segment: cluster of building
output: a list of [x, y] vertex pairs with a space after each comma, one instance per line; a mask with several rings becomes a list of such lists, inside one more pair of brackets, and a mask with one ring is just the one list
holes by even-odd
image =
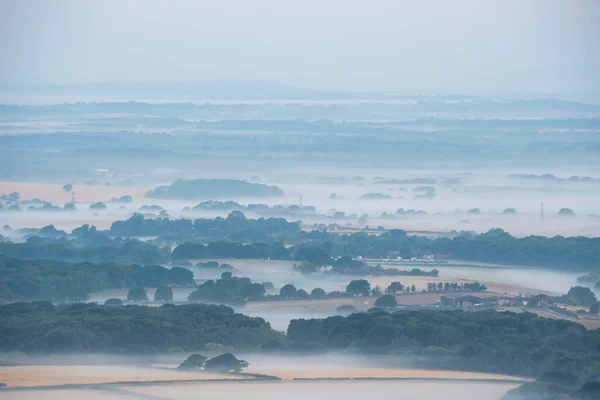
[[498, 306], [507, 307], [518, 307], [527, 305], [527, 299], [521, 296], [516, 296], [512, 297], [508, 296], [500, 296], [480, 297], [471, 295], [467, 295], [459, 293], [454, 293], [450, 294], [442, 295], [439, 303], [444, 306], [463, 308], [481, 307], [482, 308], [490, 308]]

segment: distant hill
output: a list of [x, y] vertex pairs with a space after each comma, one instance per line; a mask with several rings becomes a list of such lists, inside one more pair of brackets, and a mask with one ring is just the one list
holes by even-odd
[[276, 186], [272, 186], [231, 179], [199, 179], [195, 180], [178, 180], [174, 182], [169, 186], [160, 186], [146, 194], [146, 198], [165, 199], [195, 200], [206, 199], [233, 198], [250, 197], [274, 197], [281, 196], [285, 193]]

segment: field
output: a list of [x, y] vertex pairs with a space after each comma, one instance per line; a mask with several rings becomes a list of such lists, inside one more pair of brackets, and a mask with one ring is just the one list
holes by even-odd
[[[219, 400], [241, 397], [252, 399], [263, 398], [268, 392], [269, 398], [346, 400], [363, 399], [373, 395], [396, 396], [400, 393], [410, 397], [418, 394], [418, 399], [429, 400], [439, 399], [439, 394], [444, 392], [444, 399], [471, 400], [481, 399], [481, 393], [486, 393], [486, 399], [498, 400], [506, 391], [515, 387], [527, 379], [501, 375], [471, 372], [424, 370], [405, 368], [382, 368], [372, 367], [367, 359], [347, 356], [310, 356], [288, 357], [248, 355], [251, 365], [246, 372], [273, 375], [279, 377], [280, 381], [266, 381], [252, 378], [240, 380], [239, 376], [176, 371], [173, 364], [154, 365], [150, 367], [123, 365], [39, 365], [0, 367], [0, 382], [6, 383], [9, 388], [2, 393], [2, 399], [15, 400], [42, 398], [52, 400], [71, 400], [84, 398], [90, 400], [121, 399], [185, 400], [198, 398]], [[225, 384], [222, 379], [234, 378]]]
[[[63, 204], [72, 201], [72, 192], [67, 192], [62, 189], [63, 185], [57, 184], [14, 182], [5, 182], [0, 182], [0, 194], [6, 194], [14, 192], [20, 193], [22, 199], [30, 200], [36, 198], [56, 204]], [[73, 191], [76, 195], [77, 202], [90, 203], [101, 201], [106, 201], [126, 195], [132, 196], [134, 202], [142, 200], [146, 191], [129, 187], [90, 185], [73, 185]]]
[[366, 367], [364, 368], [346, 367], [339, 365], [333, 367], [329, 365], [320, 366], [318, 365], [301, 366], [283, 368], [249, 368], [247, 372], [276, 376], [284, 380], [305, 379], [371, 379], [375, 378], [386, 379], [437, 379], [460, 380], [507, 380], [524, 381], [523, 378], [492, 374], [463, 371], [448, 371], [394, 368], [376, 368]]
[[74, 400], [141, 399], [164, 400], [195, 400], [200, 398], [206, 400], [218, 400], [242, 398], [251, 400], [270, 399], [303, 400], [307, 399], [318, 400], [363, 400], [369, 398], [400, 398], [426, 400], [498, 400], [509, 390], [518, 387], [517, 383], [463, 381], [453, 381], [387, 380], [377, 381], [355, 380], [345, 381], [266, 381], [226, 383], [177, 383], [165, 385], [147, 385], [107, 386], [91, 389], [61, 390], [46, 390], [8, 391], [2, 395], [5, 400], [28, 400], [34, 398], [42, 398], [46, 400]]
[[56, 386], [124, 382], [135, 382], [195, 380], [207, 380], [238, 378], [230, 375], [211, 374], [177, 371], [179, 370], [123, 365], [34, 365], [32, 366], [6, 366], [0, 367], [0, 381], [10, 387]]

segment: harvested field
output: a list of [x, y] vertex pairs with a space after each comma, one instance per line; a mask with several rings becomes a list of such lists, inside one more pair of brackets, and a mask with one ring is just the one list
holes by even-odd
[[362, 400], [372, 398], [400, 398], [426, 400], [498, 400], [509, 390], [517, 387], [518, 383], [448, 381], [377, 381], [350, 380], [346, 381], [258, 381], [249, 383], [231, 384], [218, 383], [214, 384], [175, 384], [155, 387], [141, 386], [123, 388], [129, 392], [138, 394], [155, 396], [162, 399], [187, 400], [195, 400], [199, 398], [206, 400], [212, 400], [235, 399], [241, 397], [252, 400], [267, 399], [304, 400]]
[[346, 368], [339, 365], [333, 367], [329, 365], [320, 366], [316, 365], [308, 365], [303, 368], [300, 366], [296, 368], [250, 368], [246, 371], [254, 373], [277, 376], [283, 379], [356, 379], [377, 378], [388, 379], [392, 378], [413, 379], [447, 379], [470, 380], [511, 380], [524, 381], [527, 379], [503, 375], [482, 373], [465, 371], [449, 371], [437, 370], [378, 368], [362, 368], [350, 367]]
[[89, 384], [140, 381], [138, 382], [184, 380], [196, 380], [203, 379], [207, 380], [239, 378], [235, 376], [228, 375], [188, 372], [183, 371], [145, 367], [114, 365], [71, 365], [67, 366], [61, 365], [37, 365], [33, 366], [12, 366], [0, 367], [0, 381], [10, 387], [58, 386], [63, 385]]
[[[56, 204], [66, 203], [71, 201], [72, 196], [71, 192], [67, 192], [62, 189], [63, 185], [57, 184], [14, 182], [8, 182], [4, 181], [0, 183], [0, 194], [6, 194], [16, 192], [20, 193], [22, 199], [30, 200], [36, 198]], [[146, 191], [138, 188], [111, 186], [103, 186], [73, 185], [73, 190], [76, 194], [77, 201], [87, 203], [102, 201], [106, 201], [126, 195], [131, 195], [134, 202], [142, 200]]]

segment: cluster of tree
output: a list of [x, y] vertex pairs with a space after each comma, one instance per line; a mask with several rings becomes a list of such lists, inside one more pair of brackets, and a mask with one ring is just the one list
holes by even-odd
[[[214, 270], [237, 271], [235, 267], [230, 264], [226, 263], [220, 263], [216, 261], [212, 261], [200, 262], [194, 265], [188, 262], [184, 261], [177, 261], [172, 264], [175, 265], [179, 265], [189, 267], [194, 267], [202, 269]], [[181, 264], [186, 263], [190, 265], [183, 265]]]
[[577, 304], [583, 306], [590, 307], [598, 303], [597, 299], [595, 295], [589, 288], [580, 286], [571, 287], [566, 296], [575, 300]]
[[398, 306], [398, 303], [394, 295], [390, 294], [385, 294], [377, 299], [375, 302], [375, 306], [377, 307], [386, 308], [393, 308]]
[[209, 344], [214, 343], [239, 349], [266, 348], [277, 348], [284, 345], [284, 335], [273, 330], [262, 318], [255, 318], [235, 313], [229, 306], [194, 304], [176, 306], [167, 304], [160, 307], [152, 307], [131, 305], [120, 307], [103, 306], [92, 303], [83, 303], [55, 306], [48, 302], [16, 303], [0, 306], [0, 351], [47, 352], [111, 352], [120, 353], [165, 352], [175, 348], [192, 351], [204, 348]]
[[407, 294], [416, 292], [416, 287], [413, 283], [413, 285], [404, 285], [400, 282], [396, 281], [394, 281], [385, 289], [385, 293], [388, 294], [400, 294], [405, 293]]
[[184, 243], [176, 247], [172, 253], [173, 260], [179, 260], [215, 258], [220, 258], [263, 259], [270, 259], [289, 260], [289, 252], [283, 243], [278, 242], [270, 243], [259, 243], [243, 244], [238, 242], [219, 241], [206, 244], [198, 243]]
[[[247, 278], [234, 277], [231, 272], [223, 272], [220, 279], [214, 280], [209, 280], [198, 286], [198, 288], [188, 296], [188, 301], [193, 302], [197, 301], [239, 306], [244, 304], [249, 301], [262, 301], [321, 299], [347, 297], [354, 295], [350, 292], [333, 291], [328, 293], [323, 288], [313, 288], [309, 294], [306, 290], [297, 288], [292, 284], [286, 284], [280, 288], [278, 293], [269, 295], [266, 291], [273, 291], [275, 286], [270, 282], [256, 283]], [[366, 281], [362, 281], [368, 285], [370, 294], [370, 284]]]
[[556, 237], [550, 238], [535, 236], [516, 238], [500, 229], [494, 229], [479, 235], [464, 233], [452, 238], [443, 237], [436, 239], [419, 236], [410, 236], [401, 230], [391, 230], [377, 236], [362, 232], [349, 235], [339, 235], [320, 232], [319, 238], [316, 231], [302, 243], [288, 249], [298, 259], [299, 250], [303, 249], [303, 258], [310, 258], [312, 254], [320, 259], [325, 258], [325, 254], [336, 257], [343, 256], [373, 258], [388, 258], [401, 257], [407, 259], [424, 256], [429, 254], [444, 258], [511, 264], [539, 266], [569, 270], [595, 269], [600, 262], [600, 238], [574, 237]]
[[[350, 296], [380, 296], [383, 294], [382, 290], [378, 285], [372, 288], [370, 283], [364, 279], [360, 279], [356, 280], [352, 280], [346, 287], [346, 294]], [[408, 294], [413, 293], [416, 291], [415, 285], [409, 286], [407, 285], [406, 287], [399, 282], [393, 282], [386, 288], [385, 293], [390, 295], [394, 294], [404, 293]]]
[[487, 290], [487, 286], [483, 285], [478, 282], [469, 283], [443, 282], [427, 282], [427, 292], [458, 292], [462, 291], [473, 292], [479, 292]]
[[295, 260], [302, 261], [300, 265], [294, 264], [293, 268], [300, 271], [303, 274], [309, 274], [319, 272], [325, 273], [366, 276], [364, 275], [377, 276], [428, 276], [437, 277], [439, 274], [439, 270], [433, 268], [430, 272], [415, 268], [408, 270], [402, 270], [395, 268], [385, 268], [379, 264], [375, 266], [370, 265], [362, 261], [353, 259], [348, 256], [342, 256], [337, 259], [333, 259], [324, 249], [316, 248], [298, 247], [298, 251], [294, 256]]
[[27, 259], [46, 259], [64, 261], [111, 262], [126, 264], [138, 263], [145, 264], [168, 262], [171, 258], [171, 250], [168, 246], [161, 247], [135, 239], [112, 238], [103, 232], [97, 231], [95, 227], [87, 225], [74, 229], [71, 235], [67, 235], [62, 231], [56, 229], [51, 225], [35, 231], [24, 243], [0, 242], [0, 254], [11, 257]]
[[340, 291], [335, 291], [327, 292], [321, 288], [316, 288], [312, 289], [309, 294], [306, 290], [297, 288], [291, 284], [287, 284], [282, 287], [277, 295], [272, 295], [267, 297], [267, 300], [298, 300], [315, 299], [336, 298], [349, 297], [350, 295], [349, 293]]
[[578, 313], [585, 313], [585, 310], [580, 309], [576, 312], [570, 311], [564, 306], [580, 306], [589, 307], [589, 312], [595, 315], [600, 312], [600, 304], [597, 300], [595, 295], [588, 287], [574, 286], [576, 287], [571, 287], [567, 294], [559, 296], [550, 296], [543, 294], [539, 294], [532, 296], [526, 297], [527, 306], [532, 308], [541, 307], [550, 307], [556, 311], [567, 315], [576, 317]]
[[188, 269], [176, 267], [169, 269], [159, 265], [142, 266], [138, 265], [121, 265], [110, 263], [70, 263], [47, 260], [25, 260], [0, 256], [0, 301], [30, 301], [43, 300], [55, 302], [76, 301], [85, 301], [88, 293], [102, 290], [139, 287], [186, 286], [194, 284], [193, 273]]
[[[50, 202], [44, 201], [37, 199], [32, 200], [19, 202], [21, 204], [15, 204], [7, 205], [7, 211], [18, 211], [25, 210], [29, 212], [41, 211], [44, 212], [70, 211], [74, 211], [76, 207], [74, 203], [67, 203], [62, 207], [54, 205]], [[3, 209], [2, 204], [0, 204], [0, 211]]]
[[473, 312], [432, 310], [402, 311], [390, 313], [375, 309], [367, 313], [356, 313], [345, 317], [337, 316], [324, 319], [292, 320], [287, 330], [287, 342], [290, 347], [296, 349], [320, 349], [343, 350], [355, 349], [370, 352], [413, 354], [415, 362], [424, 367], [479, 371], [529, 376], [538, 376], [544, 372], [555, 371], [566, 372], [577, 371], [578, 375], [584, 382], [600, 373], [600, 330], [587, 330], [582, 326], [571, 321], [541, 318], [529, 313], [496, 312], [491, 310]]
[[18, 201], [21, 197], [21, 194], [18, 192], [12, 192], [8, 194], [4, 194], [0, 195], [0, 200], [10, 202], [14, 202]]
[[[512, 264], [539, 266], [569, 270], [578, 270], [595, 269], [600, 262], [600, 238], [574, 237], [556, 237], [550, 238], [535, 236], [516, 238], [500, 229], [494, 229], [484, 234], [476, 235], [465, 233], [452, 238], [431, 239], [417, 236], [408, 236], [403, 230], [392, 230], [377, 236], [362, 232], [349, 235], [340, 235], [317, 231], [301, 234], [295, 239], [303, 242], [288, 248], [282, 248], [282, 244], [277, 246], [277, 252], [263, 250], [263, 256], [282, 259], [292, 259], [318, 265], [334, 265], [333, 257], [346, 257], [350, 259], [360, 256], [368, 258], [389, 258], [400, 257], [408, 259], [429, 254], [445, 258]], [[173, 253], [177, 257], [181, 258], [210, 253], [206, 247], [211, 247], [210, 243], [205, 246], [198, 244], [184, 243], [176, 248]], [[229, 244], [232, 254], [241, 254], [245, 256], [247, 252], [255, 258], [260, 252], [242, 251], [240, 245]], [[222, 250], [215, 256], [228, 256]], [[350, 271], [354, 267], [344, 267]], [[266, 249], [270, 245], [261, 245]], [[259, 246], [255, 243], [249, 246]]]
[[150, 191], [145, 196], [149, 198], [168, 199], [191, 200], [218, 198], [249, 197], [262, 197], [281, 196], [284, 194], [282, 190], [276, 186], [269, 186], [261, 184], [232, 179], [204, 179], [188, 180], [180, 179], [167, 186], [162, 186]]
[[188, 301], [192, 302], [197, 301], [234, 305], [243, 305], [248, 301], [263, 299], [266, 291], [263, 285], [259, 283], [254, 283], [248, 278], [233, 277], [231, 272], [222, 272], [221, 279], [215, 280], [209, 280], [200, 285], [197, 289], [188, 296]]
[[115, 221], [110, 228], [110, 235], [131, 237], [142, 236], [158, 236], [160, 240], [181, 243], [185, 241], [206, 242], [222, 240], [245, 242], [271, 242], [276, 241], [295, 242], [302, 236], [301, 225], [296, 222], [289, 222], [283, 218], [271, 218], [247, 219], [241, 211], [233, 211], [225, 218], [219, 217], [212, 219], [202, 218], [193, 220], [189, 219], [175, 219], [163, 218], [149, 219], [140, 214], [135, 214], [126, 221]]
[[[596, 269], [600, 262], [600, 238], [574, 237], [556, 237], [550, 238], [534, 236], [515, 238], [498, 228], [481, 235], [464, 233], [452, 238], [445, 237], [433, 239], [422, 236], [410, 236], [401, 230], [393, 230], [377, 235], [370, 235], [366, 232], [344, 235], [321, 231], [303, 232], [299, 222], [287, 222], [284, 218], [248, 219], [239, 211], [234, 211], [226, 218], [186, 220], [171, 220], [166, 218], [148, 219], [138, 214], [125, 221], [114, 221], [109, 234], [120, 236], [159, 236], [157, 243], [180, 243], [169, 256], [170, 249], [132, 239], [111, 239], [107, 234], [85, 225], [64, 238], [62, 231], [48, 229], [40, 234], [42, 239], [31, 237], [28, 243], [4, 243], [0, 245], [0, 254], [29, 258], [39, 258], [140, 263], [162, 262], [170, 258], [174, 260], [220, 257], [257, 259], [262, 258], [303, 261], [316, 266], [331, 266], [337, 271], [359, 274], [365, 272], [384, 275], [434, 275], [438, 270], [428, 272], [417, 269], [405, 271], [372, 267], [353, 259], [360, 256], [368, 258], [390, 258], [401, 257], [407, 259], [429, 255], [445, 258], [512, 264], [540, 266], [569, 270]], [[297, 243], [289, 248], [283, 244]]]
[[576, 237], [566, 237], [558, 236], [554, 237], [530, 236], [523, 238], [516, 238], [500, 229], [493, 229], [486, 233], [478, 235], [461, 235], [452, 239], [442, 238], [432, 241], [431, 252], [453, 258], [507, 264], [528, 265], [570, 270], [583, 270], [596, 269], [600, 262], [600, 238]]
[[190, 209], [184, 209], [184, 211], [240, 211], [244, 212], [245, 211], [262, 215], [277, 215], [310, 216], [316, 216], [316, 208], [313, 206], [305, 206], [291, 205], [287, 206], [281, 205], [277, 205], [269, 206], [265, 204], [253, 204], [243, 205], [234, 201], [221, 201], [209, 200], [200, 203], [192, 208]]
[[201, 354], [193, 354], [191, 355], [179, 365], [178, 369], [186, 370], [199, 371], [203, 370], [222, 373], [235, 372], [240, 372], [250, 364], [246, 361], [237, 359], [232, 353], [224, 353], [209, 359]]

